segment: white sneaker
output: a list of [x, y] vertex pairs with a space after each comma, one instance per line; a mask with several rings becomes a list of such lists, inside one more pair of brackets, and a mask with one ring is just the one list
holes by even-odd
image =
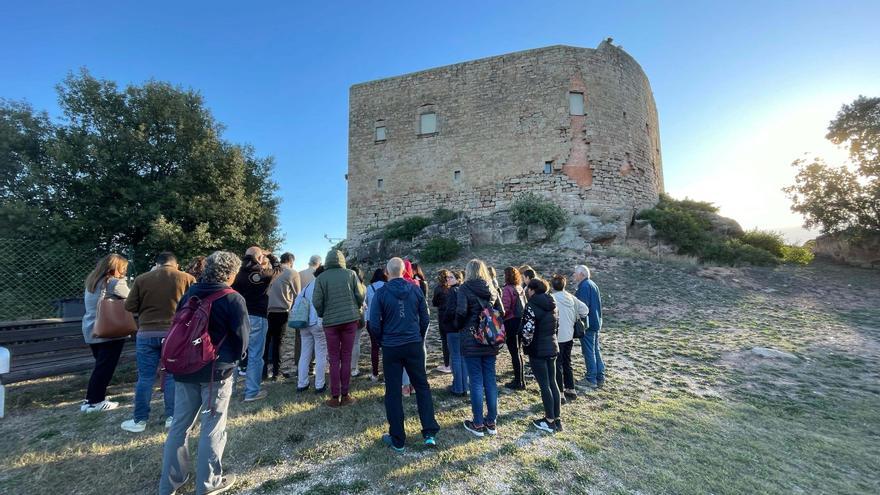
[[351, 377], [356, 377], [360, 375], [360, 374], [359, 370], [352, 370], [351, 373]]
[[165, 428], [168, 429], [170, 428], [173, 422], [173, 417], [170, 416], [166, 418], [165, 423]]
[[86, 413], [99, 412], [107, 411], [115, 409], [119, 406], [118, 402], [113, 402], [105, 399], [105, 400], [99, 403], [93, 404], [86, 404], [81, 407], [81, 411]]
[[134, 419], [130, 419], [125, 421], [121, 424], [121, 428], [126, 431], [134, 433], [140, 433], [145, 431], [146, 425], [146, 421], [135, 421]]
[[379, 376], [377, 375], [372, 375], [371, 373], [370, 377], [370, 381], [373, 382], [378, 382], [379, 380]]

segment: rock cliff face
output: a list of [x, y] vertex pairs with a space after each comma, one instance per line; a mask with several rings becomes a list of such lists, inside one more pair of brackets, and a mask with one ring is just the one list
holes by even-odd
[[359, 261], [380, 261], [392, 256], [411, 256], [418, 259], [420, 252], [431, 238], [455, 239], [465, 249], [482, 246], [525, 244], [559, 250], [566, 250], [584, 254], [591, 254], [594, 244], [606, 245], [625, 241], [628, 235], [628, 226], [631, 220], [631, 211], [594, 210], [592, 214], [573, 215], [565, 227], [551, 235], [541, 226], [531, 225], [521, 229], [511, 219], [509, 211], [505, 210], [496, 212], [490, 215], [471, 218], [462, 216], [449, 221], [428, 226], [413, 241], [385, 240], [383, 231], [375, 231], [350, 248], [350, 256]]
[[828, 258], [840, 263], [869, 268], [880, 268], [880, 233], [872, 233], [855, 236], [842, 233], [823, 235], [817, 238], [814, 252], [816, 256]]

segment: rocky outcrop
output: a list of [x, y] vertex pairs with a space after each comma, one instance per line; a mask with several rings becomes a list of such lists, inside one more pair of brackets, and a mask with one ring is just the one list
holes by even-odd
[[839, 263], [868, 268], [880, 268], [880, 233], [866, 233], [855, 235], [848, 233], [839, 233], [837, 234], [828, 234], [817, 237], [814, 252], [815, 256], [827, 258]]
[[594, 245], [604, 245], [623, 242], [628, 237], [627, 216], [630, 212], [604, 211], [574, 216], [562, 230], [551, 235], [542, 226], [532, 225], [521, 228], [512, 221], [508, 211], [504, 210], [487, 216], [472, 218], [461, 216], [447, 222], [434, 224], [427, 227], [412, 241], [386, 240], [381, 231], [374, 232], [353, 246], [348, 246], [349, 254], [354, 261], [377, 261], [400, 255], [418, 257], [420, 251], [430, 239], [437, 237], [455, 239], [465, 248], [526, 243], [554, 251], [564, 250], [582, 257], [592, 253]]

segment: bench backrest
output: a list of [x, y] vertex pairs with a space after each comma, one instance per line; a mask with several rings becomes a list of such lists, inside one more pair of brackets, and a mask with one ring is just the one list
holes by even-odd
[[[11, 368], [8, 374], [0, 376], [0, 381], [8, 383], [90, 369], [94, 363], [89, 346], [83, 340], [81, 327], [82, 318], [52, 318], [47, 319], [9, 322], [0, 322], [0, 346], [8, 348], [11, 354]], [[134, 351], [130, 349], [125, 354], [127, 358]]]

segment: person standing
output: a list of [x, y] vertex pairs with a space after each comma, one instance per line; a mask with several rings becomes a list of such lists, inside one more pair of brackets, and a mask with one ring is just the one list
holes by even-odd
[[82, 321], [82, 331], [84, 340], [89, 346], [95, 360], [95, 364], [88, 383], [86, 398], [82, 403], [80, 410], [87, 413], [108, 411], [118, 407], [118, 402], [107, 400], [106, 391], [118, 364], [121, 353], [127, 337], [111, 338], [100, 338], [92, 335], [97, 317], [97, 308], [103, 298], [125, 299], [130, 292], [125, 279], [129, 260], [117, 254], [109, 254], [100, 259], [85, 281], [84, 301], [85, 311]]
[[441, 318], [441, 313], [446, 304], [447, 299], [450, 289], [450, 277], [453, 281], [454, 278], [449, 270], [441, 269], [438, 273], [438, 283], [433, 290], [432, 305], [436, 310], [438, 317], [438, 328], [441, 340], [441, 347], [443, 359], [443, 363], [435, 369], [442, 373], [451, 373], [452, 371], [449, 365], [449, 350], [446, 336], [451, 326]]
[[265, 399], [267, 395], [267, 391], [261, 389], [261, 385], [263, 369], [263, 356], [268, 325], [267, 317], [268, 313], [268, 291], [273, 279], [282, 271], [278, 259], [271, 254], [266, 255], [260, 247], [254, 246], [247, 249], [244, 259], [232, 285], [233, 289], [240, 293], [246, 301], [249, 318], [250, 332], [247, 351], [247, 361], [244, 396], [244, 402], [250, 402]]
[[[356, 377], [360, 375], [359, 367], [359, 363], [361, 344], [361, 339], [363, 331], [366, 327], [366, 299], [361, 310], [361, 317], [358, 322], [352, 344], [350, 372], [352, 378]], [[350, 268], [356, 275], [360, 284], [363, 285], [364, 280], [363, 275], [359, 267], [355, 266], [351, 266]]]
[[369, 331], [370, 305], [376, 293], [387, 281], [387, 276], [384, 269], [378, 267], [372, 275], [370, 284], [366, 289], [366, 307], [364, 317], [371, 343], [371, 373], [370, 380], [376, 383], [379, 379], [379, 358], [380, 344], [377, 339], [373, 337], [373, 333]]
[[[497, 418], [497, 389], [495, 365], [497, 355], [502, 345], [483, 345], [473, 337], [473, 333], [479, 326], [484, 308], [492, 308], [498, 316], [503, 318], [504, 312], [500, 296], [492, 287], [490, 278], [485, 264], [481, 260], [473, 259], [465, 267], [465, 281], [457, 295], [456, 324], [460, 331], [460, 347], [467, 367], [470, 390], [473, 419], [464, 421], [465, 429], [475, 435], [481, 437], [487, 434], [493, 435], [497, 434], [496, 422]], [[485, 397], [486, 415], [483, 415], [483, 403]]]
[[532, 421], [533, 425], [540, 430], [552, 433], [562, 430], [560, 415], [561, 401], [559, 388], [556, 382], [556, 361], [559, 351], [557, 338], [558, 326], [558, 312], [554, 298], [547, 294], [548, 286], [544, 280], [533, 278], [527, 288], [528, 301], [523, 318], [521, 330], [525, 351], [528, 356], [535, 379], [539, 385], [544, 411], [544, 417]]
[[589, 309], [584, 303], [569, 293], [565, 291], [567, 281], [565, 277], [557, 274], [552, 277], [550, 284], [552, 289], [551, 294], [555, 301], [559, 312], [559, 325], [558, 336], [559, 354], [556, 365], [556, 377], [557, 385], [562, 388], [564, 400], [574, 400], [578, 397], [574, 387], [574, 380], [571, 359], [571, 355], [574, 342], [575, 324], [588, 316]]
[[[188, 445], [188, 439], [197, 419], [201, 422], [195, 474], [195, 494], [212, 494], [225, 492], [233, 486], [236, 480], [235, 475], [223, 475], [222, 460], [227, 438], [226, 427], [229, 402], [232, 393], [233, 375], [236, 363], [248, 347], [249, 331], [249, 314], [245, 299], [238, 293], [232, 292], [215, 299], [211, 305], [208, 326], [209, 337], [215, 348], [219, 347], [216, 360], [193, 373], [175, 375], [175, 414], [164, 445], [162, 471], [159, 486], [159, 495], [174, 494], [189, 478], [190, 455]], [[229, 288], [242, 264], [237, 256], [229, 252], [217, 251], [207, 257], [205, 269], [199, 281], [190, 287], [181, 299], [178, 308], [184, 307], [191, 297], [205, 298]]]
[[577, 286], [575, 296], [589, 307], [588, 323], [585, 335], [581, 339], [581, 346], [587, 370], [585, 380], [588, 387], [595, 389], [604, 386], [605, 378], [605, 365], [601, 356], [599, 340], [599, 335], [602, 325], [601, 295], [598, 287], [591, 279], [590, 269], [584, 265], [577, 265], [572, 276], [572, 280]]
[[[135, 433], [144, 432], [149, 418], [154, 379], [159, 368], [163, 342], [172, 323], [178, 302], [187, 289], [196, 282], [190, 274], [180, 271], [176, 257], [171, 252], [164, 252], [156, 256], [153, 269], [138, 276], [134, 281], [125, 303], [125, 310], [138, 315], [138, 331], [136, 335], [136, 359], [138, 375], [134, 393], [134, 406], [133, 417], [121, 424], [121, 429]], [[166, 373], [164, 379], [164, 401], [166, 421], [165, 426], [170, 428], [174, 409], [174, 381], [170, 374]]]
[[[326, 373], [328, 354], [327, 342], [321, 319], [319, 318], [312, 302], [314, 294], [315, 282], [313, 278], [303, 289], [297, 297], [294, 306], [295, 310], [302, 305], [308, 305], [309, 315], [306, 327], [297, 330], [302, 339], [302, 350], [297, 364], [298, 370], [297, 375], [297, 392], [305, 392], [309, 385], [309, 369], [313, 360], [313, 355], [316, 363], [315, 384], [315, 393], [320, 394], [326, 391]], [[321, 265], [314, 272], [315, 276], [320, 276], [324, 269]]]
[[370, 331], [381, 344], [385, 374], [385, 408], [390, 431], [382, 437], [383, 442], [397, 452], [403, 452], [405, 443], [404, 414], [400, 390], [403, 371], [407, 371], [415, 391], [424, 444], [431, 447], [437, 446], [435, 438], [440, 428], [435, 418], [432, 398], [426, 372], [424, 339], [429, 325], [429, 314], [425, 298], [419, 289], [402, 279], [404, 264], [402, 259], [394, 257], [389, 260], [386, 267], [390, 281], [377, 291], [371, 306]]
[[521, 285], [521, 275], [517, 268], [510, 266], [504, 269], [505, 285], [502, 290], [502, 302], [505, 309], [504, 322], [506, 333], [506, 345], [512, 359], [513, 379], [504, 385], [507, 389], [518, 390], [525, 389], [523, 358], [521, 352], [521, 342], [519, 332], [521, 321], [526, 302], [526, 298]]
[[328, 346], [328, 358], [330, 369], [331, 393], [332, 397], [325, 404], [330, 407], [337, 407], [352, 404], [355, 400], [349, 395], [351, 358], [354, 336], [357, 329], [365, 297], [365, 289], [354, 272], [346, 268], [346, 261], [343, 253], [338, 250], [331, 250], [326, 257], [325, 271], [315, 279], [315, 288], [312, 302], [318, 315], [322, 320]]
[[[270, 378], [276, 382], [280, 371], [281, 347], [291, 307], [301, 289], [299, 273], [293, 269], [295, 258], [292, 253], [286, 252], [280, 256], [281, 272], [274, 278], [269, 287], [267, 325], [267, 335], [264, 353], [264, 363], [262, 375], [262, 379]], [[271, 363], [271, 375], [268, 371]]]
[[468, 385], [468, 373], [461, 349], [461, 341], [462, 335], [456, 325], [456, 314], [458, 293], [464, 277], [462, 272], [446, 275], [449, 288], [445, 303], [438, 317], [447, 328], [446, 337], [450, 354], [450, 362], [453, 380], [449, 390], [454, 396], [462, 397], [467, 395]]
[[[305, 287], [315, 279], [317, 269], [322, 266], [323, 258], [319, 255], [312, 255], [309, 260], [307, 268], [299, 272], [300, 281], [301, 287]], [[298, 364], [302, 345], [300, 332], [295, 330], [294, 347], [294, 359]], [[310, 369], [312, 368], [314, 363], [310, 363]]]

